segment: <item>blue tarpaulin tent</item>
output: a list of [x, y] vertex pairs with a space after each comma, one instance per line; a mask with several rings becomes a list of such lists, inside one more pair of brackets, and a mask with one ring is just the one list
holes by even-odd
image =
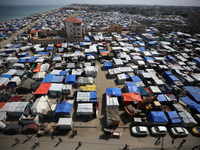
[[57, 83], [59, 83], [63, 81], [63, 76], [54, 76], [52, 80], [52, 82]]
[[112, 88], [106, 88], [106, 95], [110, 94], [112, 96], [121, 96], [122, 95], [121, 90], [120, 88], [110, 87]]
[[128, 92], [133, 93], [140, 93], [140, 92], [137, 86], [134, 82], [125, 82], [126, 87], [127, 85], [128, 91]]
[[142, 52], [146, 51], [145, 47], [138, 47], [138, 49]]
[[58, 103], [56, 109], [54, 113], [54, 115], [59, 114], [70, 114], [71, 110], [73, 105], [67, 102], [60, 102], [62, 103]]
[[164, 94], [159, 94], [157, 98], [158, 101], [161, 102], [168, 101]]
[[53, 47], [47, 47], [46, 49], [47, 51], [52, 50], [53, 50]]
[[55, 75], [56, 74], [47, 74], [43, 80], [42, 83], [51, 83], [53, 78]]
[[168, 120], [166, 116], [163, 111], [151, 111], [149, 115], [149, 117], [151, 122], [155, 122], [168, 123]]
[[59, 75], [66, 75], [64, 76], [68, 75], [68, 71], [60, 71]]
[[26, 61], [26, 59], [21, 59], [17, 62], [20, 63], [25, 63]]
[[134, 81], [132, 82], [138, 82], [143, 81], [138, 77], [140, 76], [133, 76], [130, 78]]
[[198, 103], [200, 103], [200, 94], [198, 93], [191, 93], [192, 98]]
[[146, 91], [144, 87], [138, 87], [138, 88], [140, 92], [141, 97], [142, 96], [149, 95], [147, 91]]
[[184, 86], [185, 89], [190, 93], [199, 93], [200, 92], [200, 88], [199, 88], [196, 86]]
[[170, 84], [171, 84], [175, 81], [180, 81], [177, 77], [173, 75], [170, 75], [166, 78], [169, 83]]
[[0, 78], [6, 78], [11, 79], [12, 77], [12, 75], [11, 75], [4, 74], [0, 76]]
[[94, 102], [97, 101], [97, 92], [95, 91], [90, 91], [90, 102]]
[[192, 100], [187, 96], [185, 97], [181, 97], [180, 99], [186, 103], [191, 109], [196, 110], [199, 115], [200, 111], [200, 104], [197, 103]]
[[155, 59], [151, 57], [144, 57], [144, 60], [151, 60], [155, 61]]
[[76, 75], [68, 75], [67, 77], [66, 75], [65, 83], [70, 84], [75, 84], [76, 82]]
[[167, 93], [171, 93], [171, 90], [165, 85], [161, 85], [163, 86], [159, 86], [159, 88], [162, 92], [162, 93], [166, 94]]
[[112, 69], [113, 67], [111, 62], [104, 62], [104, 69]]
[[177, 112], [175, 111], [168, 111], [170, 112], [166, 112], [167, 117], [169, 118], [171, 123], [174, 124], [181, 124], [182, 122]]
[[172, 75], [173, 75], [173, 73], [169, 71], [165, 71], [163, 75], [164, 78], [167, 78], [167, 76]]

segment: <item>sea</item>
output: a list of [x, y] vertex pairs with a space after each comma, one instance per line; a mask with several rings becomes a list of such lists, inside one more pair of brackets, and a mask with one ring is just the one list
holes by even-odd
[[26, 5], [28, 6], [24, 5], [0, 5], [0, 23], [1, 23], [11, 20], [19, 18], [28, 16], [35, 13], [39, 13], [48, 11], [63, 7], [65, 6], [57, 5]]

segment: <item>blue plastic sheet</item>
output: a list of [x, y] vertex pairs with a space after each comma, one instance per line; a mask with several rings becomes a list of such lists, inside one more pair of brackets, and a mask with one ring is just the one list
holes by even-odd
[[157, 122], [168, 123], [168, 120], [163, 111], [151, 111], [149, 115], [151, 122]]
[[70, 114], [72, 108], [72, 104], [71, 104], [67, 102], [60, 102], [62, 103], [58, 103], [56, 109], [54, 113], [55, 115], [59, 113], [68, 114]]
[[121, 96], [122, 95], [121, 90], [120, 88], [110, 87], [112, 88], [106, 88], [106, 95], [110, 94], [112, 96]]

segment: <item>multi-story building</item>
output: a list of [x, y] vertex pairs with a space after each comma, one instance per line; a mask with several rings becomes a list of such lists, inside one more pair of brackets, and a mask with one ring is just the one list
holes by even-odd
[[65, 20], [65, 26], [67, 34], [67, 37], [70, 38], [82, 38], [83, 34], [82, 33], [82, 24], [81, 26], [82, 21], [75, 18], [69, 18]]
[[113, 32], [117, 32], [121, 33], [122, 31], [122, 25], [118, 24], [111, 24], [111, 28], [110, 31]]
[[138, 24], [133, 24], [132, 29], [132, 31], [136, 32], [145, 33], [146, 31], [146, 25]]

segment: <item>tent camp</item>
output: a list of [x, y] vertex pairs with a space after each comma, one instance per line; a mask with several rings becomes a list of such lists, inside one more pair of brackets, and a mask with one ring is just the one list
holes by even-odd
[[106, 107], [107, 111], [109, 109], [116, 109], [114, 108], [119, 109], [119, 106], [118, 97], [109, 97], [107, 94], [106, 96]]
[[40, 114], [44, 113], [49, 106], [48, 103], [49, 101], [47, 96], [41, 96], [40, 98], [36, 99], [36, 100], [33, 104], [31, 108], [31, 111], [32, 115], [37, 116], [35, 115]]
[[51, 83], [41, 83], [41, 84], [35, 92], [34, 94], [36, 95], [37, 94], [42, 94], [40, 95], [44, 94], [47, 94], [51, 85]]
[[58, 103], [56, 109], [54, 113], [55, 116], [64, 117], [68, 117], [68, 118], [72, 117], [73, 113], [73, 104], [71, 104], [67, 102], [60, 102], [62, 103]]
[[10, 85], [14, 88], [19, 85], [21, 81], [20, 77], [16, 76], [14, 76], [14, 77], [10, 79], [9, 84]]
[[140, 93], [122, 93], [123, 103], [124, 106], [126, 106], [133, 103], [133, 101], [139, 101], [137, 102], [143, 101], [140, 95]]
[[76, 115], [79, 116], [81, 115], [86, 116], [92, 116], [93, 112], [93, 104], [91, 103], [78, 103]]
[[122, 95], [121, 90], [120, 88], [110, 87], [112, 88], [106, 88], [106, 95], [117, 96], [121, 96]]
[[153, 124], [166, 125], [167, 125], [168, 121], [167, 117], [166, 116], [163, 111], [151, 111], [149, 115], [149, 118], [152, 123], [153, 121]]
[[36, 82], [34, 81], [36, 80], [34, 80], [30, 78], [29, 78], [25, 80], [24, 80], [18, 85], [16, 89], [17, 93], [29, 93], [33, 90], [32, 89], [31, 85]]
[[174, 125], [180, 125], [182, 123], [181, 119], [176, 111], [170, 111], [166, 112], [166, 114], [169, 119], [171, 124]]
[[57, 97], [61, 97], [60, 96], [62, 92], [63, 84], [52, 83], [50, 87], [48, 92], [49, 94], [49, 96]]

